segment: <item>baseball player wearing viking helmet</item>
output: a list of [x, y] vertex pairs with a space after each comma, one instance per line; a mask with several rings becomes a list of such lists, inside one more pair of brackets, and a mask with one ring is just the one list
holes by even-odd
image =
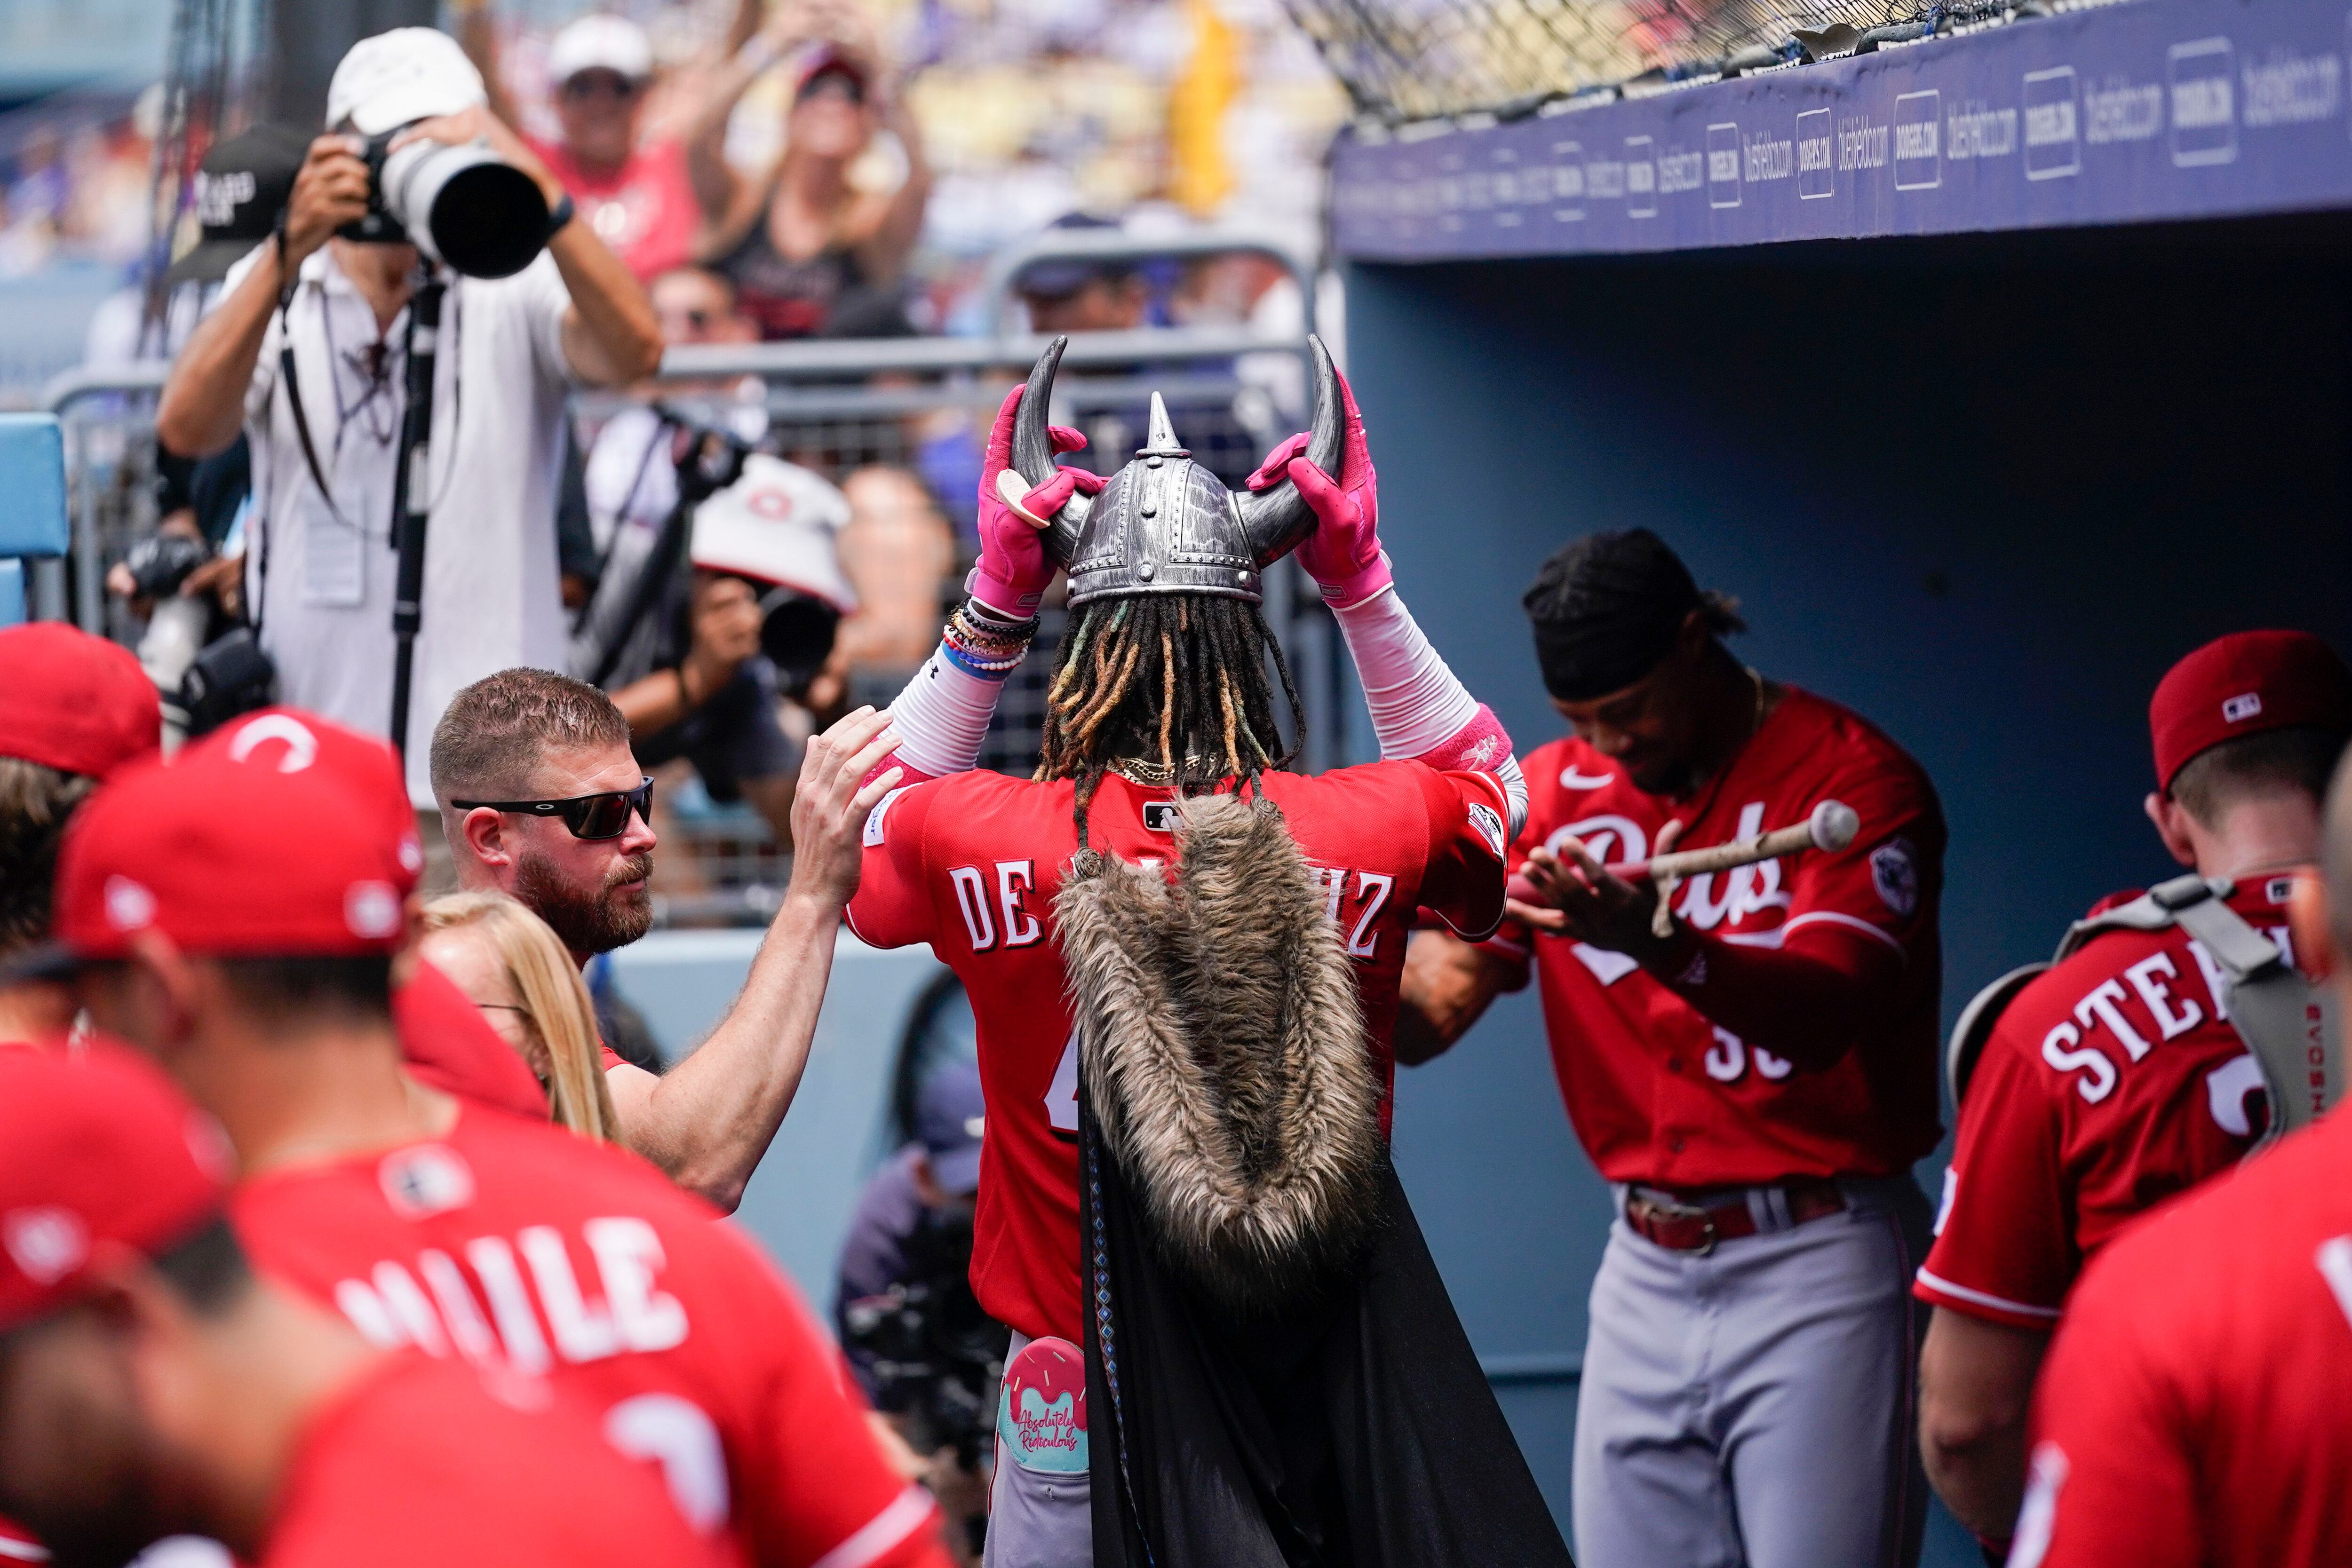
[[[1483, 946], [1433, 932], [1415, 938], [1396, 1040], [1401, 1060], [1421, 1060], [1448, 1047], [1499, 993], [1538, 975], [1554, 1061], [1571, 1121], [1620, 1208], [1594, 1286], [1578, 1410], [1573, 1500], [1579, 1561], [1591, 1568], [1744, 1563], [1755, 1568], [1871, 1568], [1916, 1559], [1925, 1516], [1909, 1404], [1916, 1333], [1906, 1287], [1926, 1245], [1927, 1212], [1908, 1167], [1937, 1143], [1937, 903], [1945, 829], [1929, 780], [1889, 738], [1852, 711], [1744, 668], [1720, 639], [1740, 626], [1731, 601], [1698, 591], [1684, 564], [1655, 536], [1641, 530], [1585, 538], [1550, 559], [1527, 598], [1546, 687], [1574, 732], [1529, 757], [1530, 817], [1515, 850], [1515, 919]], [[1838, 847], [1694, 874], [1661, 899], [1662, 850], [1723, 846], [1811, 818], [1832, 800], [1853, 809], [1860, 831]]]
[[2141, 894], [2109, 897], [2068, 933], [2055, 961], [2014, 970], [1979, 993], [1956, 1025], [1949, 1061], [1958, 1125], [1933, 1245], [1914, 1291], [1934, 1309], [1921, 1361], [1921, 1440], [1930, 1479], [1956, 1515], [1997, 1552], [2006, 1546], [2027, 1479], [2026, 1417], [2042, 1359], [2082, 1269], [2133, 1217], [2236, 1165], [2252, 1149], [2307, 1121], [2341, 1093], [2341, 1032], [2331, 1000], [2297, 973], [2287, 927], [2289, 894], [2320, 846], [2320, 797], [2352, 726], [2352, 671], [2315, 636], [2267, 630], [2229, 635], [2193, 651], [2163, 677], [2149, 706], [2157, 787], [2145, 806], [2167, 849], [2192, 872]]
[[[852, 925], [886, 947], [924, 941], [961, 977], [973, 1003], [986, 1112], [972, 1275], [982, 1306], [1016, 1331], [1004, 1385], [987, 1558], [996, 1566], [1566, 1563], [1567, 1552], [1470, 1352], [1386, 1159], [1391, 1029], [1407, 934], [1421, 909], [1477, 939], [1502, 917], [1505, 846], [1524, 803], [1507, 735], [1444, 666], [1397, 596], [1376, 535], [1375, 483], [1360, 415], [1318, 343], [1314, 429], [1280, 447], [1237, 496], [1191, 460], [1155, 395], [1146, 446], [1108, 483], [1053, 461], [1083, 441], [1045, 423], [1059, 341], [1000, 411], [981, 486], [982, 559], [940, 649], [892, 709], [908, 785], [875, 809]], [[1385, 761], [1314, 778], [1289, 771], [1266, 661], [1284, 666], [1258, 612], [1263, 569], [1294, 548], [1336, 612], [1363, 678]], [[1069, 570], [1072, 620], [1057, 653], [1040, 770], [1031, 782], [970, 771], [1000, 685], [1025, 650], [1034, 608], [1059, 565]]]

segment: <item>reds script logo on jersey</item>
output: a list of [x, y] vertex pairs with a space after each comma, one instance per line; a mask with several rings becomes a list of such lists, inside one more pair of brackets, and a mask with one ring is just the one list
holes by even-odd
[[[1686, 878], [1670, 894], [1670, 911], [1704, 942], [1691, 970], [1670, 979], [1647, 973], [1631, 955], [1507, 925], [1487, 951], [1538, 973], [1555, 1069], [1580, 1141], [1608, 1180], [1696, 1188], [1825, 1175], [1902, 1170], [1937, 1142], [1936, 1052], [1939, 986], [1936, 911], [1945, 831], [1932, 789], [1916, 765], [1864, 719], [1819, 697], [1789, 688], [1723, 772], [1685, 799], [1646, 793], [1607, 757], [1572, 736], [1547, 744], [1527, 759], [1531, 807], [1514, 864], [1540, 844], [1559, 855], [1571, 838], [1607, 867], [1650, 859], [1664, 848], [1701, 850], [1801, 822], [1823, 800], [1843, 800], [1860, 816], [1861, 837], [1842, 852], [1815, 851]], [[1696, 967], [1728, 968], [1730, 949], [1786, 947], [1850, 974], [1874, 976], [1893, 991], [1882, 1028], [1833, 1061], [1796, 1071], [1803, 1020], [1766, 1049], [1703, 1014], [1677, 987], [1700, 987]]]

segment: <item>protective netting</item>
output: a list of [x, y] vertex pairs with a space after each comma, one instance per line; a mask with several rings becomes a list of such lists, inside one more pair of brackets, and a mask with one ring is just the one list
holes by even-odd
[[1772, 50], [1788, 58], [1802, 57], [1792, 38], [1831, 32], [1830, 41], [1808, 40], [1805, 54], [1851, 47], [1851, 35], [1881, 26], [1931, 20], [1948, 8], [1936, 0], [1285, 0], [1290, 12], [1349, 91], [1360, 112], [1394, 122], [1480, 111], [1511, 111], [1545, 99], [1656, 75], [1677, 78], [1710, 73], [1744, 51]]

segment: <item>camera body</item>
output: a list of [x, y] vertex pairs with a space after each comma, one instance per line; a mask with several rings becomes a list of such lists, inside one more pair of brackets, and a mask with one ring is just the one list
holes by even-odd
[[539, 255], [549, 235], [550, 209], [537, 183], [480, 141], [455, 146], [423, 138], [394, 149], [399, 130], [366, 137], [359, 152], [370, 173], [367, 214], [338, 231], [339, 236], [362, 244], [415, 244], [427, 257], [467, 276], [494, 279], [517, 274]]
[[841, 1311], [844, 1344], [866, 1361], [877, 1407], [885, 1413], [909, 1418], [915, 1429], [908, 1437], [919, 1453], [950, 1446], [969, 1470], [991, 1444], [1009, 1333], [981, 1308], [969, 1282], [972, 1235], [971, 1216], [927, 1209], [915, 1231], [902, 1240], [907, 1276], [883, 1293], [844, 1302]]

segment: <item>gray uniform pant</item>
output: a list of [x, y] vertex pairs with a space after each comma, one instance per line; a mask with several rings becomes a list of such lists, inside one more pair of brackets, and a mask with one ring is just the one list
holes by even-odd
[[1591, 1294], [1591, 1326], [1580, 1391], [1573, 1470], [1574, 1542], [1580, 1568], [1911, 1568], [1919, 1556], [1927, 1493], [1916, 1446], [1916, 1357], [1924, 1314], [1915, 1310], [1909, 1286], [1929, 1239], [1927, 1202], [1907, 1176], [1843, 1181], [1849, 1210], [1793, 1227], [1776, 1190], [1748, 1191], [1759, 1234], [1723, 1242], [1708, 1255], [1665, 1250], [1632, 1231], [1619, 1212]]

